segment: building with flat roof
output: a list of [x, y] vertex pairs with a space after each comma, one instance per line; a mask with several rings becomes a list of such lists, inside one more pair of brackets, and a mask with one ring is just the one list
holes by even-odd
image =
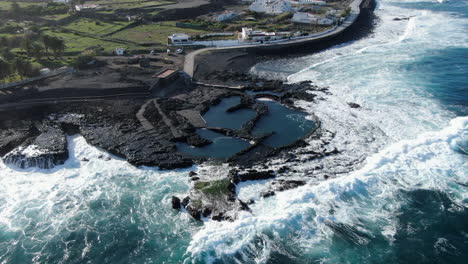
[[258, 30], [254, 30], [251, 28], [242, 28], [242, 32], [239, 35], [239, 39], [242, 41], [270, 41], [274, 40], [285, 39], [289, 37], [290, 36], [290, 32], [267, 32]]
[[168, 43], [169, 45], [186, 44], [190, 43], [190, 36], [186, 34], [182, 33], [175, 33], [177, 34], [172, 34], [172, 35], [168, 37]]
[[335, 20], [329, 18], [316, 16], [312, 14], [308, 13], [300, 12], [298, 12], [293, 15], [292, 21], [295, 23], [308, 24], [312, 24], [324, 26], [327, 26], [335, 24]]
[[260, 13], [275, 14], [281, 14], [286, 12], [290, 12], [294, 11], [289, 1], [283, 0], [257, 0], [249, 6], [249, 10]]

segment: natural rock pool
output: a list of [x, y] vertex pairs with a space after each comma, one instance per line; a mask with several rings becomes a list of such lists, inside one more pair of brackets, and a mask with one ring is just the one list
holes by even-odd
[[[306, 114], [300, 111], [289, 108], [273, 100], [260, 98], [256, 101], [265, 104], [268, 108], [268, 113], [264, 115], [256, 122], [254, 127], [250, 134], [255, 137], [261, 138], [263, 136], [268, 135], [261, 143], [273, 148], [277, 148], [287, 146], [304, 137], [312, 131], [315, 127], [315, 123], [306, 118]], [[203, 138], [213, 142], [205, 147], [195, 147], [185, 143], [177, 143], [178, 151], [192, 157], [205, 157], [221, 159], [229, 158], [251, 146], [247, 140], [234, 137], [230, 137], [207, 129], [198, 129], [197, 133]], [[251, 120], [256, 116], [256, 111], [249, 109], [239, 109], [232, 112], [228, 112], [229, 109], [241, 103], [241, 97], [237, 96], [225, 98], [218, 104], [212, 107], [203, 115], [208, 127], [217, 127], [226, 128], [234, 130], [241, 130], [243, 125], [247, 122]]]
[[202, 116], [206, 121], [208, 127], [219, 127], [238, 130], [241, 129], [242, 125], [256, 116], [256, 111], [249, 109], [242, 109], [236, 110], [232, 112], [226, 112], [231, 108], [240, 104], [241, 102], [241, 97], [237, 96], [231, 96], [223, 99], [219, 104], [212, 107]]
[[229, 137], [219, 133], [206, 129], [198, 129], [197, 132], [201, 137], [206, 139], [212, 141], [212, 143], [206, 146], [202, 147], [194, 147], [188, 144], [184, 143], [178, 143], [177, 145], [178, 151], [193, 157], [208, 157], [221, 159], [228, 158], [245, 149], [249, 147], [250, 143], [245, 140], [233, 137]]
[[271, 147], [277, 148], [289, 145], [302, 138], [312, 131], [315, 127], [315, 123], [313, 121], [306, 119], [306, 114], [302, 112], [288, 108], [275, 101], [266, 99], [259, 99], [268, 106], [269, 112], [258, 121], [252, 131], [253, 135], [258, 136], [269, 133], [273, 133], [272, 135], [265, 139], [262, 143]]

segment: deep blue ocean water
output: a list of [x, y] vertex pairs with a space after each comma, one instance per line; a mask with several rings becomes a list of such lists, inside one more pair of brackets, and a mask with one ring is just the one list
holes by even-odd
[[[235, 222], [195, 222], [188, 215], [171, 210], [171, 195], [183, 196], [189, 191], [188, 170], [160, 171], [155, 168], [135, 168], [124, 161], [88, 145], [82, 137], [72, 137], [69, 141], [71, 157], [64, 165], [51, 170], [19, 170], [0, 163], [0, 263], [299, 263], [465, 263], [468, 258], [468, 167], [467, 163], [468, 135], [467, 99], [468, 1], [381, 0], [375, 13], [378, 19], [374, 32], [368, 37], [315, 54], [298, 58], [270, 62], [252, 71], [258, 75], [277, 76], [281, 73], [291, 82], [311, 80], [317, 84], [330, 87], [331, 95], [322, 95], [325, 100], [312, 104], [301, 102], [296, 103], [320, 119], [323, 128], [334, 133], [329, 146], [341, 150], [342, 154], [335, 157], [292, 163], [282, 160], [273, 160], [265, 164], [273, 169], [287, 165], [296, 171], [287, 177], [309, 177], [308, 185], [264, 199], [258, 195], [269, 182], [248, 183], [238, 187], [241, 199], [255, 199], [251, 213], [241, 213]], [[227, 174], [228, 166], [203, 165], [192, 168], [203, 175], [218, 176]], [[316, 166], [330, 167], [342, 173], [328, 180], [313, 177]], [[349, 161], [362, 156], [362, 162], [346, 174], [340, 167]], [[360, 103], [362, 109], [349, 109], [348, 102]], [[394, 21], [405, 16], [408, 20]], [[310, 142], [313, 151], [314, 142], [311, 138]]]

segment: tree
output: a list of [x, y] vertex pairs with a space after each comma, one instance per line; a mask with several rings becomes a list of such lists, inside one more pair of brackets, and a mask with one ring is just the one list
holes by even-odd
[[40, 60], [42, 58], [43, 54], [43, 49], [42, 45], [41, 45], [37, 42], [33, 42], [31, 46], [31, 55], [38, 60]]
[[19, 15], [21, 12], [21, 8], [17, 2], [12, 2], [11, 5], [11, 12], [16, 15]]
[[1, 38], [0, 36], [0, 47], [7, 47], [9, 46], [9, 42], [7, 37], [6, 36], [2, 36]]
[[53, 36], [47, 35], [43, 35], [42, 37], [42, 41], [44, 45], [44, 48], [46, 52], [46, 55], [49, 56], [49, 50], [52, 50], [55, 56], [59, 55], [64, 51], [65, 47], [65, 43], [63, 39]]
[[5, 59], [0, 57], [0, 79], [2, 79], [10, 75], [11, 73], [11, 66]]
[[46, 55], [47, 55], [48, 58], [49, 56], [49, 50], [51, 47], [51, 40], [52, 36], [48, 35], [43, 35], [41, 39], [43, 43]]
[[21, 45], [23, 49], [27, 52], [28, 56], [31, 56], [32, 46], [33, 41], [32, 41], [30, 37], [26, 36], [24, 36], [22, 40], [22, 41]]
[[90, 50], [85, 50], [78, 56], [76, 58], [73, 64], [73, 66], [79, 69], [85, 69], [87, 66], [88, 68], [88, 63], [93, 60], [94, 60], [95, 56], [96, 55], [94, 51]]
[[32, 66], [30, 62], [19, 57], [16, 57], [14, 61], [13, 62], [13, 66], [16, 71], [21, 77], [22, 78], [29, 75], [32, 71]]
[[3, 48], [0, 52], [0, 57], [4, 57], [2, 58], [8, 61], [13, 61], [16, 56], [9, 48]]
[[52, 37], [51, 42], [50, 48], [51, 48], [53, 52], [55, 57], [59, 56], [64, 52], [65, 48], [65, 43], [63, 39], [56, 37]]

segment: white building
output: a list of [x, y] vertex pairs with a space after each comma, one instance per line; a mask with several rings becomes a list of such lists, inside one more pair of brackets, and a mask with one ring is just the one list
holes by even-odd
[[75, 5], [75, 10], [77, 11], [81, 11], [89, 9], [98, 9], [100, 6], [97, 4], [85, 4], [83, 5]]
[[168, 43], [169, 45], [174, 44], [174, 45], [181, 44], [185, 44], [190, 43], [190, 36], [186, 34], [182, 33], [177, 33], [168, 37]]
[[125, 53], [126, 49], [124, 48], [116, 48], [115, 50], [115, 54], [119, 56], [123, 56]]
[[61, 3], [66, 4], [70, 2], [72, 0], [53, 0], [54, 3]]
[[253, 28], [242, 28], [242, 31], [240, 35], [239, 33], [239, 39], [242, 41], [270, 41], [284, 39], [288, 38], [290, 36], [290, 32], [267, 32], [256, 30], [251, 29]]
[[328, 18], [315, 16], [309, 13], [298, 12], [293, 15], [292, 21], [296, 23], [309, 24], [313, 24], [317, 25], [326, 26], [332, 25], [336, 22], [333, 20]]
[[249, 11], [250, 10], [254, 12], [272, 14], [280, 14], [293, 11], [293, 9], [289, 1], [283, 0], [256, 0], [256, 1], [252, 3], [249, 7]]
[[325, 5], [328, 4], [324, 1], [312, 0], [299, 0], [299, 4], [304, 4], [319, 5]]

